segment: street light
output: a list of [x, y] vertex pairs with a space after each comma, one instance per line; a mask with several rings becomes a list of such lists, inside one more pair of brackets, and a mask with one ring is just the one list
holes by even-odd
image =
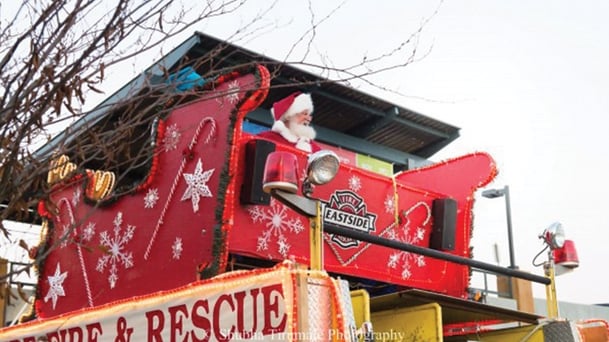
[[509, 268], [516, 269], [517, 267], [515, 263], [514, 251], [513, 242], [512, 227], [511, 216], [510, 201], [509, 192], [509, 188], [507, 185], [502, 189], [488, 189], [483, 191], [481, 196], [491, 199], [501, 197], [505, 198], [506, 211], [506, 215], [508, 234], [510, 264]]

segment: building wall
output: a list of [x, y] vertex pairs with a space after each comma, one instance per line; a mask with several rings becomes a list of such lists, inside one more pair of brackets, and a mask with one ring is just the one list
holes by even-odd
[[[5, 315], [4, 319], [3, 326], [8, 326], [14, 321], [18, 322], [18, 317], [20, 317], [24, 314], [29, 313], [31, 309], [31, 305], [25, 301], [17, 293], [17, 289], [12, 287], [11, 291], [12, 295], [5, 305], [4, 310]], [[34, 298], [34, 289], [23, 289], [22, 292], [26, 298], [29, 298], [30, 302], [33, 302]]]
[[[597, 305], [590, 305], [565, 302], [559, 302], [559, 314], [560, 318], [576, 321], [592, 319], [601, 319], [609, 322], [609, 307]], [[514, 299], [495, 297], [487, 297], [486, 301], [488, 304], [510, 309], [516, 310], [516, 302]], [[547, 316], [547, 311], [546, 300], [544, 299], [534, 298], [535, 313], [542, 316]]]

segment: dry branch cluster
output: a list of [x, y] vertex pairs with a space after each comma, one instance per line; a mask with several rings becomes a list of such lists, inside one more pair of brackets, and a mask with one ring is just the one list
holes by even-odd
[[[0, 222], [8, 218], [23, 219], [38, 198], [45, 198], [45, 175], [48, 169], [48, 156], [34, 156], [34, 149], [47, 142], [51, 134], [82, 116], [88, 92], [100, 92], [99, 85], [104, 79], [106, 69], [155, 47], [206, 18], [226, 14], [238, 8], [244, 1], [209, 1], [192, 8], [184, 8], [180, 2], [168, 0], [140, 1], [118, 0], [111, 1], [77, 0], [72, 1], [48, 0], [15, 2], [13, 9], [3, 5], [0, 26], [0, 202], [2, 206]], [[88, 140], [90, 150], [105, 150], [98, 153], [115, 160], [116, 151], [106, 145], [103, 136], [95, 136]], [[129, 122], [117, 122], [116, 128], [127, 132], [117, 132], [119, 136], [128, 133], [142, 118], [131, 118]], [[87, 147], [77, 144], [70, 148], [77, 150], [57, 152], [84, 155], [80, 150]], [[7, 230], [0, 225], [0, 229], [6, 236]], [[56, 145], [67, 148], [63, 141]]]
[[[192, 29], [194, 24], [220, 16], [230, 16], [249, 0], [209, 0], [201, 2], [166, 0], [135, 1], [131, 0], [26, 0], [14, 3], [10, 9], [4, 3], [0, 7], [0, 233], [10, 240], [10, 233], [2, 223], [7, 219], [34, 220], [37, 203], [48, 197], [47, 175], [51, 158], [58, 155], [69, 155], [81, 172], [86, 168], [110, 170], [116, 173], [117, 183], [139, 170], [150, 159], [149, 148], [144, 142], [149, 138], [149, 128], [156, 117], [151, 112], [160, 114], [172, 94], [155, 89], [147, 81], [122, 102], [105, 109], [113, 114], [91, 125], [85, 124], [60, 136], [56, 134], [84, 116], [89, 94], [99, 92], [109, 70], [142, 54], [160, 49], [161, 45], [177, 35]], [[310, 25], [301, 36], [285, 44], [305, 46], [306, 51], [301, 58], [293, 58], [293, 48], [282, 62], [312, 69], [320, 75], [339, 75], [329, 82], [361, 79], [366, 82], [366, 76], [408, 65], [415, 59], [417, 31], [390, 50], [363, 57], [360, 64], [342, 67], [330, 66], [331, 61], [314, 64], [306, 61], [318, 27], [332, 16], [335, 10], [317, 20], [309, 0]], [[253, 25], [267, 13], [263, 9], [251, 22], [245, 23], [231, 38], [244, 39], [262, 33]], [[212, 51], [198, 60], [183, 61], [184, 65], [196, 67], [205, 64], [220, 53]], [[53, 137], [54, 150], [43, 154], [38, 149]], [[397, 63], [377, 65], [397, 53], [405, 55]], [[215, 74], [224, 71], [206, 68], [206, 73]], [[125, 139], [140, 144], [124, 144]], [[45, 257], [39, 255], [35, 263]]]

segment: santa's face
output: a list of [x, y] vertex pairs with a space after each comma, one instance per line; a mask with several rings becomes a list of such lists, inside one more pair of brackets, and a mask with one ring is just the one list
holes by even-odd
[[304, 110], [292, 116], [290, 120], [291, 123], [294, 122], [297, 124], [304, 125], [309, 125], [312, 119], [312, 117], [309, 111], [308, 110]]
[[314, 128], [310, 126], [310, 124], [312, 117], [309, 111], [305, 110], [292, 116], [289, 120], [286, 125], [291, 132], [295, 135], [302, 138], [314, 139], [316, 135]]

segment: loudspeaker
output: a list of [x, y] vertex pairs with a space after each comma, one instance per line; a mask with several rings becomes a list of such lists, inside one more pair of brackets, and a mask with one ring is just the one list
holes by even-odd
[[432, 211], [433, 221], [433, 226], [430, 238], [430, 248], [438, 250], [446, 250], [451, 251], [455, 249], [456, 222], [457, 216], [457, 201], [451, 198], [440, 198], [433, 201]]
[[243, 183], [241, 188], [240, 201], [243, 204], [270, 204], [270, 195], [262, 190], [262, 183], [265, 164], [267, 156], [271, 153], [275, 151], [276, 145], [269, 141], [256, 139], [252, 139], [246, 144], [245, 151], [246, 154], [244, 167], [245, 169]]

